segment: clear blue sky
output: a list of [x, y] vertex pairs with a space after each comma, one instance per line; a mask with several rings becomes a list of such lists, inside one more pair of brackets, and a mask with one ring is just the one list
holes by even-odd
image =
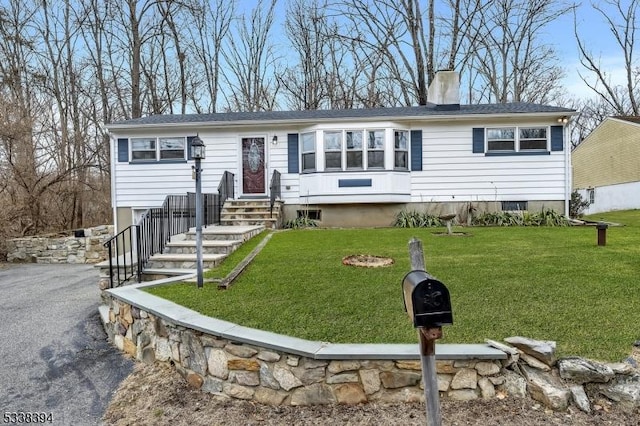
[[[604, 18], [599, 12], [592, 8], [590, 2], [586, 1], [576, 9], [576, 18], [578, 33], [592, 54], [601, 61], [602, 67], [611, 77], [613, 82], [622, 83], [624, 79], [624, 63], [621, 51], [617, 46]], [[574, 33], [574, 17], [572, 13], [562, 17], [548, 27], [548, 41], [556, 48], [558, 55], [563, 61], [566, 74], [565, 85], [570, 93], [580, 97], [592, 97], [593, 93], [581, 80], [578, 73], [593, 80], [580, 64], [577, 42]]]

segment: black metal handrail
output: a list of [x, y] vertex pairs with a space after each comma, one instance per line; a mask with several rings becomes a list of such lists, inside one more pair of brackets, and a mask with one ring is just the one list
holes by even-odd
[[[135, 247], [140, 247], [135, 243], [134, 234], [137, 239], [137, 225], [131, 225], [107, 241], [104, 245], [107, 249], [109, 262], [109, 272], [110, 288], [114, 288], [114, 280], [118, 286], [135, 276], [139, 279], [141, 272], [138, 252], [135, 260], [133, 256]], [[114, 269], [114, 262], [115, 264], [115, 272]]]
[[[109, 250], [110, 287], [119, 286], [137, 274], [137, 282], [141, 281], [142, 273], [150, 258], [155, 254], [163, 252], [171, 237], [178, 234], [187, 232], [196, 225], [195, 220], [196, 205], [195, 200], [195, 193], [187, 193], [187, 195], [167, 195], [161, 207], [147, 209], [142, 215], [136, 224], [130, 226], [103, 244]], [[220, 217], [223, 204], [226, 199], [234, 197], [234, 175], [226, 170], [218, 187], [219, 194], [203, 194], [204, 213], [203, 225], [220, 224]], [[129, 251], [129, 270], [126, 269], [126, 251]], [[120, 257], [125, 267], [121, 276]], [[117, 270], [114, 282], [114, 258]], [[135, 262], [133, 256], [134, 251], [136, 253]]]
[[226, 199], [235, 199], [234, 184], [235, 186], [234, 178], [234, 174], [228, 171], [225, 171], [218, 186], [219, 202], [219, 207], [217, 212], [219, 218]]
[[270, 187], [270, 214], [272, 218], [273, 212], [273, 208], [275, 204], [276, 199], [281, 199], [281, 174], [278, 170], [274, 170], [271, 180]]
[[[140, 255], [139, 260], [141, 272], [145, 267], [152, 255], [162, 253], [172, 236], [183, 233], [196, 226], [195, 217], [196, 206], [195, 199], [195, 193], [189, 193], [185, 195], [170, 195], [166, 197], [162, 207], [148, 209], [141, 217], [137, 224], [139, 248]], [[220, 203], [218, 194], [203, 194], [204, 213], [203, 224], [208, 225], [220, 223], [219, 208]]]

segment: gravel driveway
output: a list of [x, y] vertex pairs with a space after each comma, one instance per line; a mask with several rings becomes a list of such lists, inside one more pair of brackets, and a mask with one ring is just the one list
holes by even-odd
[[[39, 413], [41, 420], [43, 415], [55, 425], [97, 425], [117, 386], [132, 370], [133, 364], [107, 342], [97, 310], [100, 295], [97, 284], [98, 272], [90, 265], [2, 264], [0, 270], [0, 379], [0, 423], [15, 423], [21, 419], [20, 413]], [[26, 424], [30, 418], [22, 417]]]

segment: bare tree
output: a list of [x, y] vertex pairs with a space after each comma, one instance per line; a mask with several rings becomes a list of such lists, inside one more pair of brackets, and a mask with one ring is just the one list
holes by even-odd
[[192, 7], [192, 19], [195, 25], [188, 25], [187, 28], [191, 42], [188, 46], [191, 57], [186, 59], [194, 62], [193, 67], [202, 71], [192, 74], [192, 85], [193, 89], [190, 94], [194, 106], [197, 112], [215, 113], [220, 89], [220, 74], [223, 43], [228, 34], [236, 6], [236, 0], [213, 3], [207, 0], [197, 0]]
[[640, 115], [639, 68], [639, 62], [635, 52], [636, 29], [638, 28], [637, 11], [639, 4], [638, 0], [623, 1], [619, 0], [605, 0], [597, 3], [591, 3], [591, 7], [598, 11], [608, 26], [610, 34], [619, 49], [619, 53], [624, 62], [625, 80], [623, 84], [617, 84], [611, 80], [610, 70], [606, 70], [594, 53], [588, 48], [588, 42], [579, 35], [577, 20], [574, 13], [574, 29], [580, 54], [580, 60], [587, 73], [580, 74], [583, 81], [601, 100], [609, 105], [612, 113], [622, 115]]
[[428, 86], [437, 70], [441, 68], [455, 69], [464, 64], [471, 51], [462, 48], [472, 37], [465, 37], [474, 18], [482, 10], [482, 2], [478, 0], [450, 0], [443, 2], [441, 15], [436, 14], [436, 0], [428, 0], [424, 8], [419, 0], [353, 0], [349, 2], [334, 2], [332, 8], [337, 14], [350, 22], [341, 35], [345, 41], [356, 43], [359, 49], [375, 68], [368, 68], [372, 77], [385, 79], [384, 86], [386, 90], [392, 89], [389, 84], [393, 82], [393, 91], [396, 95], [395, 104], [410, 105], [416, 103], [422, 105], [427, 103]]
[[273, 77], [275, 70], [275, 56], [274, 47], [270, 42], [270, 34], [273, 25], [276, 0], [260, 0], [248, 16], [244, 16], [237, 19], [231, 36], [227, 38], [227, 47], [223, 51], [228, 72], [223, 76], [230, 89], [227, 98], [228, 108], [232, 110], [249, 111], [262, 111], [275, 109], [278, 90], [277, 80]]
[[282, 74], [277, 77], [291, 108], [303, 110], [320, 109], [327, 100], [327, 84], [326, 80], [329, 74], [326, 68], [330, 63], [331, 37], [328, 19], [325, 13], [325, 5], [317, 0], [292, 0], [288, 5], [285, 29], [289, 40], [297, 56], [297, 61], [293, 66], [289, 66]]
[[[496, 0], [488, 3], [476, 17], [466, 35], [470, 37], [469, 44], [475, 57], [472, 63], [473, 70], [480, 78], [479, 93], [475, 101], [503, 102], [532, 102], [547, 103], [552, 101], [558, 94], [563, 71], [556, 56], [553, 46], [543, 43], [540, 38], [541, 31], [554, 20], [570, 11], [572, 7], [553, 0]], [[483, 91], [485, 85], [489, 90]]]

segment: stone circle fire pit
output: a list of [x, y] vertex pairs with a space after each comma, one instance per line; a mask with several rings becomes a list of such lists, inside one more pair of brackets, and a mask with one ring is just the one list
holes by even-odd
[[343, 265], [361, 267], [367, 267], [371, 268], [380, 267], [386, 267], [390, 266], [394, 263], [393, 259], [386, 257], [364, 254], [360, 254], [358, 255], [350, 255], [343, 258], [342, 261]]

